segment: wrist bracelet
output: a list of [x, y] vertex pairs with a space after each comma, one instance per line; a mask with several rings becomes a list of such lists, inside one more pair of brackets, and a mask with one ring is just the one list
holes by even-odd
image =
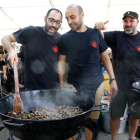
[[111, 84], [113, 80], [117, 80], [114, 78], [112, 79], [110, 79], [109, 84]]

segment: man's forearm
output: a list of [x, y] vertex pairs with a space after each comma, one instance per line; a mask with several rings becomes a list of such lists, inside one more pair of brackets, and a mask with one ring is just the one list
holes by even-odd
[[101, 59], [105, 68], [111, 79], [115, 78], [114, 72], [113, 69], [112, 64], [108, 55], [106, 51], [105, 54], [106, 52], [106, 56], [105, 57], [101, 57]]
[[3, 68], [3, 72], [6, 76], [6, 69], [4, 65]]
[[8, 54], [8, 58], [11, 62], [12, 67], [13, 67], [14, 61], [18, 62], [17, 54], [13, 47], [12, 46], [12, 42], [16, 42], [16, 40], [13, 34], [9, 34], [11, 35], [4, 36], [1, 40], [3, 46], [6, 51], [7, 49]]
[[65, 71], [65, 62], [61, 61], [59, 61], [58, 64], [58, 70], [59, 82], [60, 86], [63, 86], [63, 83]]
[[103, 64], [106, 70], [110, 77], [110, 79], [111, 79], [115, 78], [114, 71], [113, 73], [113, 68], [111, 63], [109, 59], [109, 61], [107, 60], [106, 62], [108, 63], [104, 63], [103, 61]]
[[8, 36], [4, 36], [1, 40], [2, 44], [4, 48], [8, 53], [14, 51], [14, 48], [13, 48], [11, 43], [15, 41], [16, 41], [14, 37], [11, 35], [13, 37], [10, 37], [10, 35], [6, 35]]
[[64, 74], [65, 74], [66, 66], [65, 67], [66, 56], [65, 55], [61, 55], [60, 53], [58, 63], [58, 68], [59, 82], [60, 86], [63, 86]]
[[59, 74], [59, 82], [60, 86], [64, 86], [63, 85], [64, 74]]
[[[108, 55], [106, 51], [101, 54], [101, 59], [105, 68], [108, 73], [110, 77], [110, 79], [114, 79], [115, 77], [113, 69], [112, 64]], [[115, 80], [113, 80], [110, 84], [110, 93], [113, 94], [113, 98], [117, 95], [118, 89], [117, 84]]]

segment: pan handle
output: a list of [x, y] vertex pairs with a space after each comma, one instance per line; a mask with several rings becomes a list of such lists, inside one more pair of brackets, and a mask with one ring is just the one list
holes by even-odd
[[0, 93], [3, 95], [8, 96], [8, 95], [4, 93]]
[[93, 135], [92, 139], [90, 140], [95, 140], [97, 138], [98, 128], [96, 123], [89, 118], [86, 122], [84, 126], [90, 130], [92, 131]]
[[9, 120], [3, 120], [4, 125], [13, 126], [20, 127], [24, 125], [25, 124], [19, 124], [13, 123]]
[[68, 86], [61, 86], [60, 89], [68, 90], [66, 89], [71, 90], [72, 90], [72, 87]]
[[0, 93], [0, 99], [3, 98], [3, 95], [8, 96], [8, 95], [4, 93]]
[[81, 132], [80, 130], [76, 139], [77, 140], [81, 140], [82, 136], [82, 129]]
[[136, 89], [130, 89], [137, 92], [140, 92], [140, 90]]
[[104, 104], [95, 105], [94, 107], [102, 106], [106, 106], [104, 108], [100, 109], [95, 109], [91, 110], [92, 112], [95, 111], [102, 111], [106, 110], [106, 109], [108, 105], [109, 104], [104, 103]]

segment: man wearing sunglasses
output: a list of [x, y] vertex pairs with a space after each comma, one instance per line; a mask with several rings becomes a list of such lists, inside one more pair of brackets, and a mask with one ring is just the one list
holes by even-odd
[[15, 60], [17, 63], [17, 55], [13, 48], [12, 47], [11, 43], [13, 42], [17, 42], [24, 45], [25, 47], [24, 62], [25, 60], [25, 82], [24, 80], [25, 86], [25, 90], [29, 90], [48, 89], [55, 88], [58, 84], [57, 63], [59, 50], [57, 46], [57, 44], [59, 40], [61, 35], [57, 32], [61, 25], [62, 21], [62, 12], [57, 9], [53, 8], [48, 11], [46, 16], [44, 18], [45, 26], [43, 27], [38, 27], [31, 26], [24, 28], [2, 38], [1, 42], [5, 49], [9, 52], [9, 58], [11, 61], [12, 66]]

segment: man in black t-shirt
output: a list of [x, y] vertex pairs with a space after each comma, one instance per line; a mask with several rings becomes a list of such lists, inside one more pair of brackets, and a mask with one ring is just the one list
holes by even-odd
[[61, 25], [62, 21], [62, 13], [57, 9], [53, 8], [48, 11], [48, 12], [46, 16], [44, 17], [45, 25], [44, 27], [38, 27], [30, 26], [17, 31], [10, 35], [8, 35], [2, 38], [2, 44], [9, 54], [9, 58], [11, 59], [11, 64], [13, 65], [14, 60], [17, 61], [17, 55], [13, 48], [12, 47], [11, 43], [13, 42], [17, 42], [24, 45], [25, 47], [24, 54], [24, 58], [25, 70], [24, 68], [25, 75], [24, 82], [25, 86], [25, 90], [32, 90], [47, 89], [51, 89], [57, 87], [58, 85], [59, 79], [58, 81], [57, 65], [59, 50], [57, 46], [57, 44], [60, 38], [60, 34], [57, 32]]
[[[140, 79], [140, 64], [139, 66], [140, 60], [140, 32], [136, 31], [139, 22], [138, 18], [138, 14], [136, 12], [128, 11], [123, 15], [123, 25], [124, 31], [118, 31], [104, 32], [104, 38], [108, 46], [111, 47], [112, 51], [113, 59], [113, 66], [116, 79], [118, 87], [118, 92], [117, 96], [113, 99], [111, 99], [110, 107], [111, 125], [111, 131], [112, 139], [117, 139], [117, 136], [120, 124], [120, 117], [123, 117], [124, 112], [126, 107], [126, 103], [128, 103], [128, 107], [129, 107], [135, 102], [138, 97], [135, 92], [131, 90], [132, 88], [132, 84], [136, 79]], [[138, 126], [139, 120], [135, 114], [129, 109], [130, 114], [129, 123], [129, 139], [134, 139], [135, 134]], [[106, 23], [100, 22], [96, 23], [94, 28], [97, 29], [105, 29], [104, 23], [105, 24], [109, 21], [105, 22]]]
[[[59, 63], [59, 75], [60, 85], [63, 86], [63, 77], [64, 73], [63, 64], [65, 64], [65, 60], [67, 60], [69, 67], [68, 77], [67, 79], [69, 84], [71, 84], [75, 87], [77, 91], [82, 92], [88, 96], [90, 96], [94, 99], [95, 97], [95, 104], [100, 104], [102, 96], [104, 89], [104, 81], [100, 60], [100, 56], [102, 61], [112, 80], [111, 86], [111, 90], [114, 91], [114, 97], [117, 93], [117, 87], [113, 71], [112, 65], [109, 58], [107, 53], [106, 50], [108, 47], [102, 37], [101, 33], [97, 30], [92, 29], [86, 26], [85, 25], [83, 21], [84, 15], [83, 10], [80, 6], [76, 5], [70, 5], [66, 10], [65, 16], [67, 21], [69, 25], [72, 30], [71, 30], [62, 36], [58, 44], [60, 50]], [[98, 111], [96, 112], [91, 112], [90, 117], [93, 121], [99, 117], [99, 113]], [[92, 138], [92, 135], [90, 131], [86, 128], [85, 129], [86, 135], [86, 139], [88, 140]]]

